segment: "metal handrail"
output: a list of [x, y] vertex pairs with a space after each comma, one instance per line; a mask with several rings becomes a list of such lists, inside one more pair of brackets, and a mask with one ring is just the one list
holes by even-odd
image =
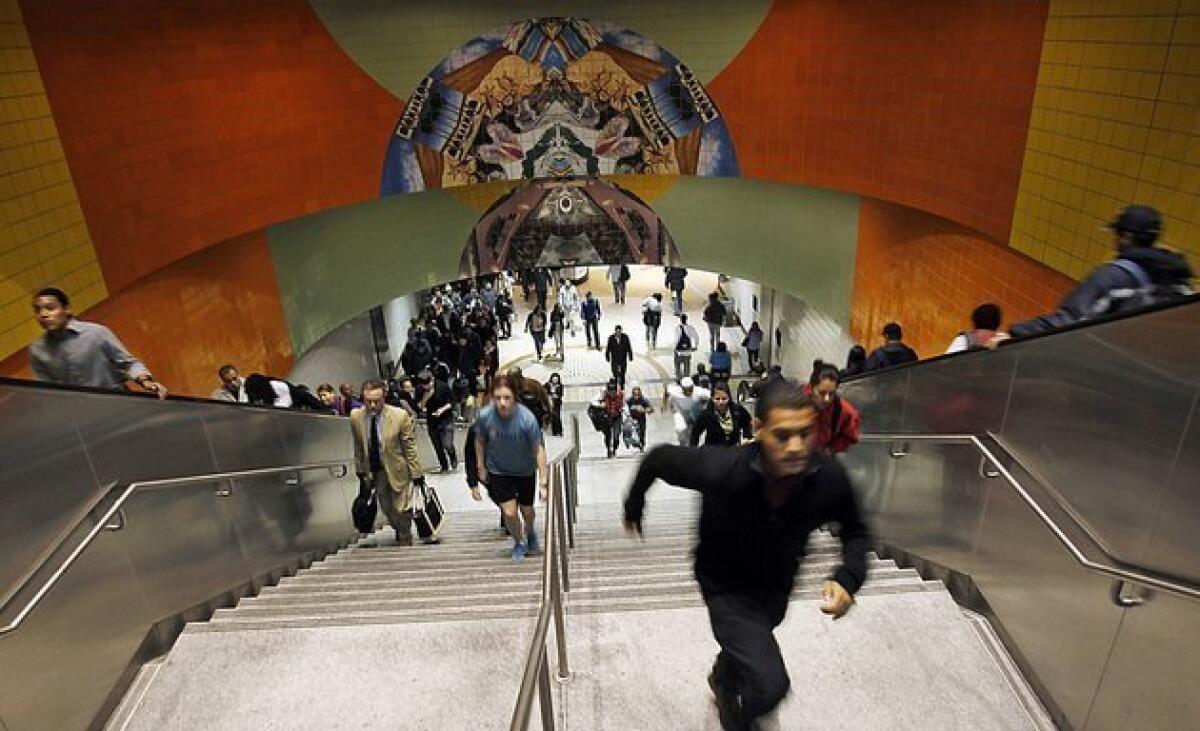
[[[116, 484], [103, 493], [92, 505], [99, 505], [110, 495], [120, 492], [119, 496], [56, 570], [47, 578], [10, 622], [0, 627], [0, 637], [13, 633], [41, 602], [103, 530], [119, 530], [125, 526], [123, 516], [116, 525], [112, 521], [121, 514], [121, 509], [135, 492], [146, 489], [159, 489], [207, 482], [230, 481], [238, 479], [343, 467], [349, 473], [347, 459], [275, 467], [214, 473], [156, 480], [137, 481], [124, 485]], [[39, 564], [27, 574], [27, 578], [10, 594], [0, 611], [7, 609], [7, 604], [24, 592], [27, 586], [91, 514], [90, 510], [63, 533], [61, 539], [52, 549], [45, 551]], [[232, 490], [218, 491], [217, 496], [228, 497]]]
[[546, 524], [544, 542], [542, 599], [510, 725], [511, 731], [524, 731], [528, 728], [535, 690], [538, 694], [543, 731], [551, 731], [555, 728], [547, 648], [547, 637], [551, 619], [555, 622], [558, 665], [556, 671], [556, 681], [566, 683], [571, 678], [566, 647], [563, 595], [569, 588], [569, 555], [568, 540], [573, 547], [574, 506], [577, 502], [576, 476], [574, 467], [579, 455], [578, 430], [578, 416], [572, 414], [573, 445], [570, 450], [557, 456], [548, 465], [551, 475], [546, 507]]
[[[1039, 501], [1023, 486], [978, 437], [972, 434], [915, 434], [889, 433], [888, 434], [861, 435], [860, 441], [882, 442], [923, 441], [945, 442], [950, 441], [971, 443], [995, 468], [997, 473], [983, 475], [987, 477], [1002, 477], [1014, 490], [1078, 563], [1086, 568], [1111, 577], [1118, 581], [1113, 593], [1113, 601], [1123, 607], [1138, 606], [1140, 599], [1123, 597], [1121, 593], [1122, 584], [1127, 583], [1154, 589], [1192, 600], [1200, 600], [1200, 585], [1180, 579], [1164, 578], [1151, 569], [1141, 566], [1116, 566], [1118, 562], [1092, 534], [1069, 510], [1062, 511], [1070, 518], [1074, 528], [1095, 544], [1095, 549], [1114, 563], [1104, 563], [1091, 559], [1067, 534], [1066, 530], [1049, 515]], [[889, 454], [894, 460], [907, 456], [908, 452], [889, 449]], [[1021, 461], [997, 440], [997, 445], [1004, 449], [1019, 465]]]

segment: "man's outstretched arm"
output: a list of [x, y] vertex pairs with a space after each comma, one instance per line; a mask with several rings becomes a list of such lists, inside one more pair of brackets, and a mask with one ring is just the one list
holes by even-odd
[[641, 524], [645, 501], [645, 494], [657, 479], [676, 486], [703, 492], [710, 488], [712, 475], [716, 471], [713, 458], [714, 452], [709, 450], [680, 447], [671, 445], [660, 445], [646, 454], [642, 460], [625, 500], [624, 519], [627, 528], [641, 532]]

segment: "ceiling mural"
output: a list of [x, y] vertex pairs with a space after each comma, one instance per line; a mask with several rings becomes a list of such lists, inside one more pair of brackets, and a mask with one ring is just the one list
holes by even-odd
[[460, 262], [460, 275], [466, 277], [504, 270], [621, 263], [638, 264], [674, 264], [678, 259], [675, 245], [661, 219], [634, 193], [611, 182], [594, 178], [556, 178], [529, 181], [501, 196], [483, 215], [472, 229]]
[[733, 144], [721, 115], [697, 77], [683, 63], [657, 45], [632, 31], [605, 23], [572, 18], [543, 18], [520, 22], [503, 31], [479, 36], [447, 56], [412, 92], [388, 145], [382, 184], [384, 195], [504, 180], [536, 178], [564, 179], [585, 176], [623, 174], [737, 176], [739, 171]]

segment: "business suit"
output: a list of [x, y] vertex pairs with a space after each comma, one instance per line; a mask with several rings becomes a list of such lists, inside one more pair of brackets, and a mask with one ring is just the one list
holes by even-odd
[[351, 412], [350, 420], [355, 450], [356, 473], [361, 477], [367, 478], [375, 489], [379, 505], [396, 532], [398, 544], [411, 544], [412, 502], [412, 482], [424, 478], [415, 443], [415, 423], [405, 410], [397, 406], [384, 405], [379, 416], [379, 444], [378, 464], [372, 470], [370, 431], [373, 418], [365, 407], [356, 408]]

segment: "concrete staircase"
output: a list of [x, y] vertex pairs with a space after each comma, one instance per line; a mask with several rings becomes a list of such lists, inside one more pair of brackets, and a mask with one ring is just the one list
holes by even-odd
[[[205, 728], [507, 729], [541, 593], [541, 556], [514, 565], [509, 556], [510, 541], [499, 535], [496, 511], [480, 509], [450, 513], [441, 546], [389, 547], [391, 530], [381, 531], [201, 623], [190, 623], [166, 658], [146, 665], [107, 727], [121, 731]], [[959, 609], [942, 586], [872, 555], [868, 580], [850, 617], [835, 624], [817, 611], [819, 586], [840, 558], [838, 540], [824, 533], [813, 535], [788, 618], [777, 632], [794, 679], [803, 680], [781, 712], [782, 728], [946, 728], [1049, 729], [1045, 717], [998, 645]], [[692, 574], [690, 553], [699, 501], [663, 490], [652, 494], [644, 541], [622, 535], [619, 506], [610, 502], [581, 506], [571, 562], [567, 641], [575, 680], [554, 690], [559, 728], [587, 729], [718, 728], [704, 678], [716, 649]], [[865, 708], [852, 718], [838, 715], [839, 707]]]
[[[388, 546], [391, 530], [384, 530], [239, 603], [236, 608], [218, 610], [210, 622], [189, 624], [185, 632], [210, 632], [535, 616], [541, 597], [541, 555], [536, 555], [517, 565], [509, 558], [510, 541], [499, 534], [496, 514], [484, 510], [449, 515], [441, 546]], [[622, 534], [617, 505], [580, 506], [576, 546], [570, 565], [569, 612], [583, 612], [660, 609], [700, 605], [690, 557], [696, 522], [695, 500], [655, 500], [645, 539], [636, 541]], [[817, 533], [810, 539], [809, 556], [799, 575], [795, 599], [818, 598], [820, 584], [839, 562], [840, 543], [827, 533]], [[923, 581], [916, 572], [872, 556], [864, 595], [934, 590], [943, 591], [941, 583]]]

